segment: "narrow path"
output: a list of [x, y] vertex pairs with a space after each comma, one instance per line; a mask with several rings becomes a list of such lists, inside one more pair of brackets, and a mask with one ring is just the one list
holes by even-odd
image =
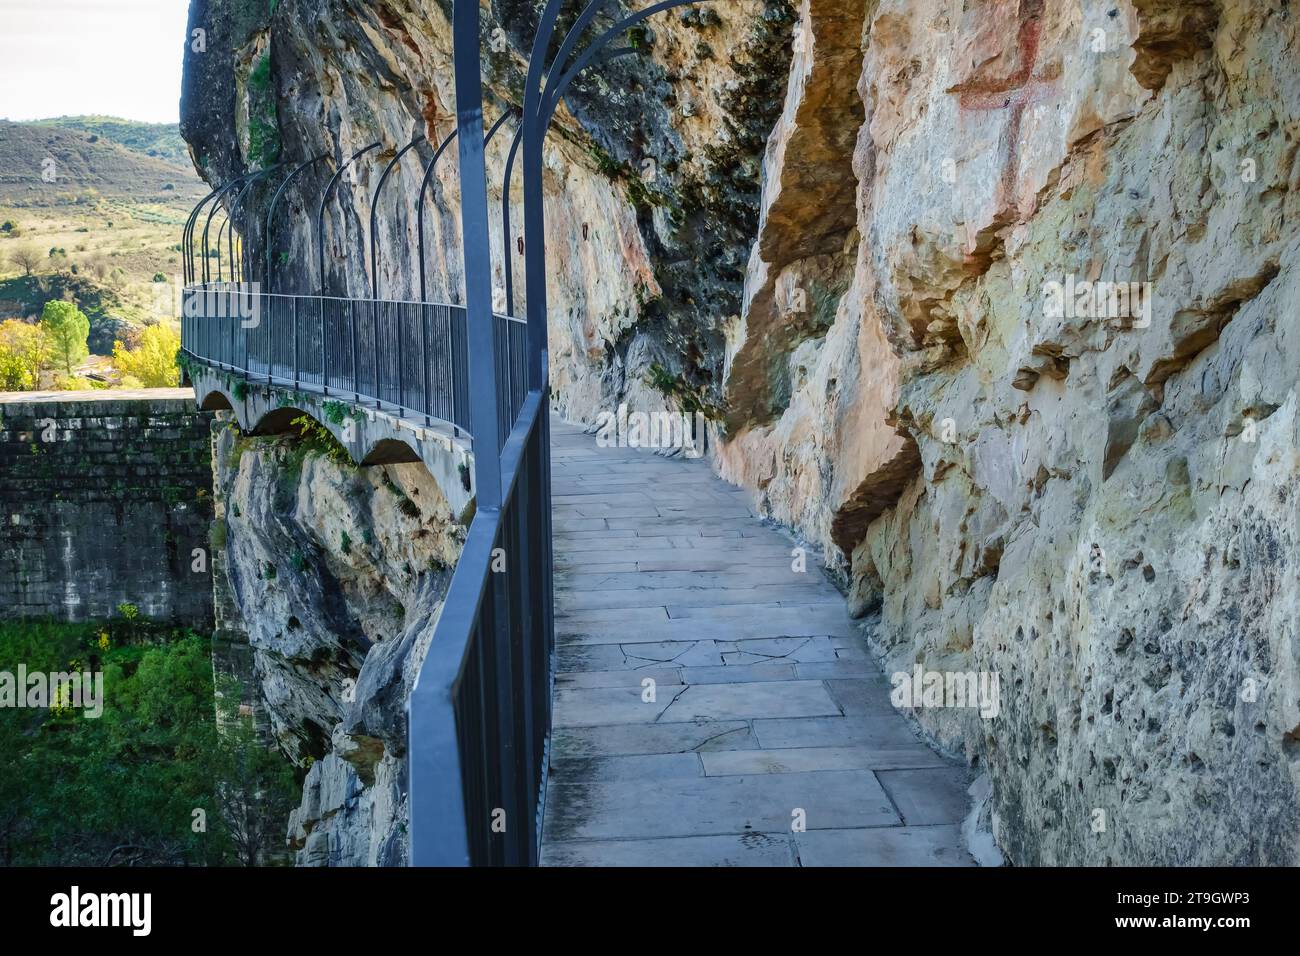
[[552, 428], [558, 676], [542, 858], [544, 865], [970, 865], [959, 830], [967, 805], [968, 772], [925, 747], [889, 702], [889, 685], [872, 661], [838, 594], [810, 557], [806, 573], [792, 570], [792, 541], [751, 514], [742, 493], [714, 477], [703, 462], [668, 459], [643, 450], [597, 448], [594, 438], [556, 420]]

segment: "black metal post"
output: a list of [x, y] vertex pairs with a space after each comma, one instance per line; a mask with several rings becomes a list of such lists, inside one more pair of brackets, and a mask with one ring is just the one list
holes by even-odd
[[[346, 169], [362, 155], [380, 146], [380, 142], [375, 142], [357, 151], [339, 167], [327, 184], [319, 204], [317, 221], [318, 269], [320, 304], [321, 363], [322, 377], [322, 386], [324, 394], [328, 394], [328, 341], [325, 323], [325, 299], [326, 293], [324, 215], [326, 206], [331, 192]], [[353, 350], [355, 355], [355, 325], [352, 326]], [[354, 381], [357, 376], [354, 369]]]
[[273, 257], [271, 237], [271, 228], [278, 203], [292, 180], [308, 167], [326, 158], [326, 154], [322, 154], [297, 165], [282, 182], [276, 192], [268, 209], [264, 230], [264, 242], [266, 249], [266, 267], [265, 278], [268, 291], [273, 291]]
[[426, 136], [418, 135], [407, 145], [400, 150], [386, 166], [379, 180], [372, 198], [370, 212], [370, 257], [371, 263], [372, 299], [379, 300], [378, 241], [377, 214], [382, 191], [394, 167], [408, 151], [419, 144], [426, 141]]

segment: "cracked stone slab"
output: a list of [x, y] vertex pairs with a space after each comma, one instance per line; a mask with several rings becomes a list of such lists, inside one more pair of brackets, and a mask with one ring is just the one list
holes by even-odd
[[919, 742], [909, 746], [866, 747], [811, 747], [774, 750], [720, 751], [701, 755], [706, 776], [716, 776], [771, 773], [812, 772], [831, 770], [872, 770], [908, 768], [950, 767], [950, 762]]
[[[797, 663], [796, 672], [801, 679], [834, 679], [861, 678], [877, 680], [884, 680], [880, 670], [872, 660], [844, 660], [837, 659], [825, 662]], [[891, 685], [885, 684], [886, 690]]]
[[[677, 589], [713, 591], [762, 588], [776, 586], [805, 589], [810, 592], [836, 594], [825, 581], [810, 579], [807, 574], [794, 573], [786, 566], [771, 567], [747, 567], [705, 571], [697, 569], [681, 570], [615, 572], [604, 569], [593, 569], [589, 571], [567, 571], [556, 577], [565, 583], [558, 590], [585, 590], [608, 592]], [[636, 556], [632, 552], [627, 559]]]
[[[674, 700], [674, 696], [666, 692], [656, 694], [653, 702], [644, 700], [641, 686], [633, 687], [611, 687], [572, 689], [555, 689], [553, 727], [594, 726], [621, 723], [640, 723], [651, 722], [659, 718]], [[684, 692], [687, 688], [675, 686], [674, 691]]]
[[569, 783], [622, 780], [639, 781], [649, 784], [668, 777], [703, 777], [703, 769], [698, 752], [631, 755], [614, 755], [570, 758], [552, 761], [553, 780]]
[[881, 771], [877, 775], [906, 824], [912, 825], [959, 824], [967, 814], [970, 800], [967, 791], [970, 784], [970, 775], [963, 766], [943, 768]]
[[878, 716], [842, 716], [760, 719], [754, 721], [754, 730], [763, 749], [783, 749], [803, 747], [832, 746], [900, 747], [920, 743], [901, 716], [895, 715]]
[[[765, 660], [749, 664], [739, 664], [728, 661], [725, 666], [684, 667], [680, 669], [681, 682], [687, 684], [708, 684], [787, 680], [796, 679], [795, 666], [789, 663]], [[724, 660], [732, 655], [723, 653]]]
[[558, 761], [566, 758], [611, 755], [656, 754], [756, 749], [759, 744], [746, 721], [700, 721], [665, 724], [635, 724], [559, 729], [553, 733], [553, 760]]
[[[678, 620], [657, 619], [637, 622], [633, 629], [611, 620], [579, 621], [569, 618], [556, 618], [557, 642], [583, 644], [619, 643], [623, 644], [694, 640], [705, 638], [736, 641], [781, 637], [798, 638], [825, 636], [834, 626], [832, 622], [810, 615], [792, 615], [774, 614], [740, 618], [689, 617]], [[827, 661], [839, 660], [839, 656], [830, 656]], [[831, 651], [832, 655], [838, 655], [841, 651]], [[879, 673], [871, 663], [872, 672]]]
[[621, 840], [732, 833], [788, 831], [799, 810], [808, 829], [833, 829], [899, 825], [900, 821], [874, 775], [868, 772], [845, 771], [666, 780], [653, 787], [631, 782], [580, 784], [553, 784], [548, 788], [546, 840]]
[[646, 677], [652, 678], [661, 687], [687, 683], [683, 679], [680, 668], [649, 668], [635, 671], [623, 670], [579, 672], [559, 672], [556, 676], [556, 689], [563, 689], [607, 687], [641, 688], [641, 681]]
[[975, 866], [975, 862], [966, 851], [959, 825], [940, 826], [912, 826], [851, 830], [809, 830], [794, 837], [798, 849], [800, 865], [804, 867], [858, 867], [867, 866], [898, 867], [943, 866]]
[[839, 709], [820, 681], [772, 681], [768, 682], [697, 685], [686, 687], [662, 713], [660, 720], [664, 722], [703, 719], [739, 719], [761, 717], [805, 717], [840, 714]]
[[564, 593], [563, 605], [569, 611], [618, 610], [647, 607], [669, 607], [669, 616], [684, 616], [673, 612], [677, 607], [698, 609], [732, 605], [752, 605], [759, 599], [766, 601], [787, 601], [794, 605], [829, 605], [843, 613], [841, 595], [833, 590], [785, 585], [775, 585], [758, 588], [748, 587], [741, 588], [729, 587], [692, 589], [688, 587], [633, 589], [602, 591], [570, 590]]
[[824, 682], [830, 694], [845, 715], [853, 716], [897, 713], [890, 700], [891, 685], [881, 680], [868, 679], [831, 679]]

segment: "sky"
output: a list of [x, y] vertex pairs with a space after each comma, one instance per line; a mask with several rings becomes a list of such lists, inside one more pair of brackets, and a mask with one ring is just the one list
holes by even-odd
[[189, 0], [0, 0], [0, 119], [25, 120], [69, 115], [100, 114], [156, 123], [178, 121], [182, 56], [186, 37]]

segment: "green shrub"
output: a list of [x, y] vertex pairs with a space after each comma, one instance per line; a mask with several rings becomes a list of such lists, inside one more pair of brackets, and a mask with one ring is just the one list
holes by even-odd
[[[291, 768], [283, 758], [258, 743], [250, 721], [224, 715], [229, 731], [218, 734], [210, 640], [181, 629], [153, 628], [147, 644], [121, 639], [111, 624], [64, 624], [42, 621], [0, 621], [0, 670], [12, 672], [22, 663], [30, 672], [90, 672], [102, 675], [102, 714], [76, 707], [0, 708], [0, 863], [6, 866], [209, 865], [267, 862], [267, 847], [282, 840], [283, 823], [296, 795]], [[220, 699], [236, 705], [242, 697], [237, 686], [223, 683]], [[271, 837], [252, 844], [234, 835], [250, 832]], [[242, 800], [248, 791], [260, 794], [256, 804]], [[206, 826], [195, 828], [199, 810]]]

